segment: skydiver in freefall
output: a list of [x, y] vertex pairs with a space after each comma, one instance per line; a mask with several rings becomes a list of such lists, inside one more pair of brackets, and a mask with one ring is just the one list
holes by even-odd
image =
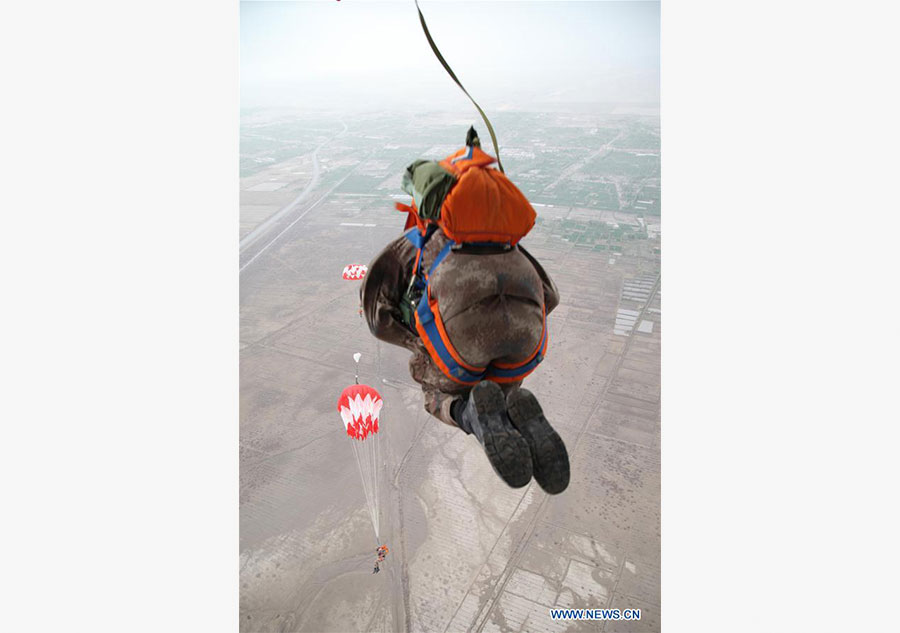
[[546, 492], [557, 495], [569, 485], [569, 464], [565, 444], [547, 420], [535, 395], [520, 386], [523, 378], [536, 368], [547, 350], [547, 316], [559, 303], [558, 290], [541, 265], [517, 242], [534, 224], [534, 211], [521, 193], [498, 170], [488, 167], [495, 160], [482, 151], [474, 128], [470, 128], [464, 148], [441, 162], [417, 160], [407, 168], [402, 188], [413, 197], [413, 206], [396, 205], [409, 214], [405, 233], [388, 244], [369, 266], [359, 294], [370, 331], [379, 339], [409, 349], [413, 354], [409, 364], [411, 377], [423, 387], [425, 409], [433, 416], [476, 437], [498, 475], [511, 487], [525, 486], [533, 477]]

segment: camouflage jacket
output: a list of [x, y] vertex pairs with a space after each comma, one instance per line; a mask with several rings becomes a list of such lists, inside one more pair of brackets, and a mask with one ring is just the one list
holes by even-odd
[[[543, 268], [522, 246], [518, 245], [509, 252], [492, 254], [469, 254], [453, 252], [444, 259], [431, 278], [432, 294], [437, 300], [446, 330], [460, 354], [471, 364], [487, 363], [493, 358], [483, 358], [480, 351], [485, 347], [480, 339], [500, 329], [539, 323], [543, 305], [548, 315], [559, 303], [558, 290]], [[371, 332], [381, 340], [415, 351], [418, 335], [404, 324], [399, 305], [410, 282], [416, 249], [402, 234], [386, 246], [370, 265], [360, 289], [361, 304]], [[423, 266], [426, 271], [449, 238], [438, 230], [426, 244], [423, 255]]]

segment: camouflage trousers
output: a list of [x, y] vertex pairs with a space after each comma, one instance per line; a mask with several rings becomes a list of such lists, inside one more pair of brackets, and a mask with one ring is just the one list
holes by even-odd
[[[424, 395], [424, 407], [427, 412], [444, 423], [453, 426], [458, 426], [452, 418], [450, 412], [452, 402], [458, 398], [466, 399], [472, 387], [454, 382], [443, 373], [434, 362], [421, 340], [417, 340], [414, 352], [409, 362], [409, 368], [411, 376], [416, 382], [420, 384]], [[506, 396], [521, 385], [522, 381], [499, 384]]]

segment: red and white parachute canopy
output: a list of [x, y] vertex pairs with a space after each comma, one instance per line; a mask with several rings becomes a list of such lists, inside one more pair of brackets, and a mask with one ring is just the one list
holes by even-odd
[[367, 272], [367, 265], [353, 264], [345, 267], [342, 274], [343, 279], [348, 280], [358, 280], [363, 278]]
[[379, 416], [383, 403], [381, 396], [375, 389], [367, 385], [353, 385], [344, 389], [338, 401], [337, 408], [345, 425], [348, 436], [358, 440], [364, 440], [370, 435], [379, 433]]

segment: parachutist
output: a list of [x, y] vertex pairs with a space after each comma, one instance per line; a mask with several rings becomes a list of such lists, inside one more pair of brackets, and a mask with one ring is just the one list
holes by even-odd
[[[362, 489], [376, 538], [378, 538], [380, 513], [379, 508], [378, 471], [382, 460], [379, 457], [379, 424], [383, 401], [378, 391], [367, 385], [358, 385], [358, 374], [355, 384], [345, 388], [338, 399], [337, 408], [345, 427], [346, 433], [350, 440], [360, 473]], [[361, 354], [355, 352], [354, 359], [358, 364]]]
[[377, 559], [375, 563], [373, 573], [379, 573], [380, 569], [380, 564], [384, 561], [388, 551], [387, 545], [383, 545], [378, 547], [376, 551], [377, 555]]
[[475, 128], [469, 128], [465, 147], [440, 162], [417, 160], [406, 169], [402, 188], [414, 198], [411, 207], [397, 203], [397, 208], [408, 213], [405, 233], [387, 245], [369, 266], [359, 292], [370, 331], [381, 340], [408, 348], [413, 354], [409, 364], [411, 376], [423, 389], [425, 409], [433, 416], [476, 437], [498, 475], [511, 487], [525, 486], [533, 477], [544, 490], [554, 495], [565, 490], [569, 481], [569, 464], [565, 444], [547, 420], [535, 395], [520, 387], [524, 378], [537, 368], [548, 350], [547, 317], [559, 303], [558, 290], [541, 265], [518, 241], [532, 229], [536, 215], [528, 200], [499, 170], [489, 167], [496, 160], [481, 150]]

